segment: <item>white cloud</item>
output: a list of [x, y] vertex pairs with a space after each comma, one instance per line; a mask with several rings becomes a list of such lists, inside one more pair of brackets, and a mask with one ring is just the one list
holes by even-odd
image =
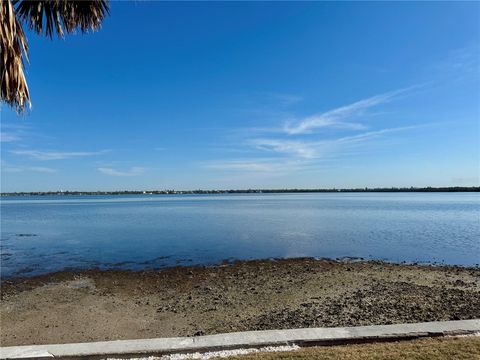
[[97, 168], [97, 170], [102, 173], [106, 175], [113, 176], [123, 177], [138, 176], [144, 173], [145, 169], [141, 167], [132, 167], [129, 169], [125, 171], [123, 171], [108, 167], [101, 167]]
[[3, 163], [1, 164], [6, 166], [2, 166], [2, 171], [8, 172], [10, 173], [27, 172], [48, 173], [56, 173], [57, 171], [58, 170], [46, 167], [26, 166], [18, 166], [6, 164]]
[[203, 167], [211, 169], [226, 171], [261, 173], [287, 173], [296, 170], [300, 170], [307, 162], [302, 160], [290, 159], [266, 158], [260, 158], [262, 159], [246, 160], [232, 160], [220, 161], [204, 164]]
[[30, 124], [24, 122], [18, 123], [6, 123], [2, 122], [0, 125], [1, 130], [0, 133], [0, 142], [4, 143], [11, 142], [21, 142], [23, 143], [31, 139], [36, 139], [40, 138], [43, 140], [51, 138], [44, 135], [34, 130]]
[[[255, 128], [245, 129], [236, 133], [237, 139], [243, 137], [242, 147], [235, 150], [252, 155], [248, 159], [239, 159], [219, 160], [206, 165], [206, 167], [214, 170], [264, 174], [284, 174], [301, 171], [323, 168], [327, 165], [331, 167], [332, 161], [338, 162], [341, 158], [357, 154], [361, 151], [368, 151], [380, 141], [385, 144], [385, 139], [379, 140], [390, 134], [398, 132], [412, 130], [426, 125], [418, 125], [386, 128], [366, 131], [367, 126], [357, 121], [359, 117], [373, 107], [386, 103], [413, 89], [426, 86], [422, 84], [389, 92], [371, 97], [316, 115], [304, 118], [300, 121], [291, 121], [284, 127]], [[327, 134], [307, 135], [312, 133], [319, 128], [343, 129], [343, 132], [331, 132]], [[261, 157], [268, 152], [271, 158]], [[349, 130], [350, 135], [345, 135], [345, 130]]]
[[295, 141], [279, 139], [255, 139], [248, 142], [252, 145], [258, 149], [280, 153], [291, 154], [303, 158], [314, 158], [316, 155], [316, 150], [311, 143], [303, 141]]
[[311, 133], [314, 129], [323, 128], [332, 128], [357, 130], [366, 129], [363, 124], [356, 122], [348, 121], [350, 118], [364, 114], [369, 108], [385, 103], [414, 87], [412, 87], [389, 92], [358, 101], [348, 105], [344, 106], [319, 114], [307, 117], [293, 124], [288, 122], [284, 127], [284, 130], [287, 134], [292, 135]]
[[415, 129], [426, 125], [413, 125], [411, 126], [399, 127], [382, 129], [374, 131], [366, 132], [354, 135], [342, 137], [334, 140], [334, 142], [339, 143], [356, 142], [360, 142], [368, 140], [385, 134], [390, 133], [402, 131]]
[[363, 124], [356, 122], [352, 122], [340, 121], [333, 118], [329, 118], [327, 113], [324, 114], [307, 117], [297, 124], [292, 126], [291, 123], [287, 123], [283, 128], [284, 132], [290, 135], [306, 134], [311, 133], [313, 129], [324, 128], [348, 129], [351, 130], [361, 130], [366, 128]]
[[56, 173], [57, 171], [58, 170], [46, 167], [40, 167], [34, 166], [32, 167], [27, 167], [26, 170], [29, 171], [45, 173]]
[[214, 163], [204, 166], [211, 169], [224, 170], [248, 171], [273, 171], [273, 165], [262, 161], [245, 161], [235, 160], [233, 161], [227, 161]]
[[373, 141], [374, 139], [386, 134], [414, 129], [421, 126], [417, 125], [415, 126], [389, 128], [373, 131], [365, 132], [354, 135], [324, 140], [315, 141], [297, 140], [293, 141], [288, 139], [255, 139], [248, 142], [249, 144], [257, 149], [289, 156], [293, 158], [308, 160], [309, 159], [323, 159], [337, 155], [353, 145], [363, 145]]
[[33, 158], [37, 160], [45, 161], [54, 160], [59, 160], [71, 158], [76, 157], [82, 157], [99, 155], [107, 152], [110, 150], [106, 150], [91, 152], [73, 152], [51, 151], [29, 150], [11, 150], [10, 153], [17, 155], [22, 155], [27, 156]]
[[473, 44], [466, 47], [455, 49], [451, 51], [448, 57], [442, 61], [434, 65], [436, 69], [443, 72], [454, 73], [458, 76], [459, 73], [463, 72], [467, 74], [473, 73], [478, 76], [479, 56], [478, 56], [480, 48], [479, 50], [478, 44]]
[[14, 134], [7, 132], [2, 131], [1, 133], [0, 131], [0, 142], [11, 142], [20, 140], [20, 137], [15, 134]]

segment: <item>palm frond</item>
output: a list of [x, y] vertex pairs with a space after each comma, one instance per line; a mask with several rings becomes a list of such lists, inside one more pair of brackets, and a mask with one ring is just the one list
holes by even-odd
[[109, 14], [109, 4], [108, 0], [85, 0], [81, 1], [57, 0], [50, 0], [30, 1], [24, 0], [20, 1], [16, 0], [15, 3], [16, 7], [15, 10], [20, 19], [24, 20], [30, 28], [39, 34], [43, 34], [51, 38], [56, 31], [58, 36], [63, 36], [64, 32], [69, 33], [73, 33], [78, 29], [84, 33], [90, 30], [94, 31], [100, 28], [102, 20]]
[[21, 24], [22, 20], [33, 30], [38, 33], [52, 38], [54, 33], [61, 37], [65, 33], [73, 33], [78, 29], [83, 33], [96, 30], [100, 27], [103, 20], [109, 13], [109, 0], [77, 0], [73, 1], [63, 0], [42, 0], [38, 1], [18, 0], [0, 0], [0, 50], [1, 100], [13, 107], [19, 113], [23, 112], [26, 105], [30, 106], [30, 96], [24, 70], [24, 59], [28, 62], [28, 50], [27, 41]]
[[0, 82], [1, 99], [14, 108], [19, 112], [23, 112], [26, 104], [30, 105], [30, 97], [24, 71], [23, 55], [28, 62], [28, 50], [27, 41], [21, 25], [16, 17], [13, 5], [10, 0], [1, 0], [0, 4], [0, 71], [1, 75]]

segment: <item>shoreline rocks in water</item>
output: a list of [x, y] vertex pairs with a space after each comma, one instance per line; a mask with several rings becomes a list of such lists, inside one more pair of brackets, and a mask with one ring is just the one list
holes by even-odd
[[347, 262], [322, 259], [301, 258], [297, 259], [243, 261], [211, 267], [176, 267], [155, 271], [136, 272], [115, 270], [104, 271], [96, 270], [57, 273], [2, 282], [0, 313], [2, 323], [1, 346], [177, 336], [190, 336], [237, 331], [287, 328], [367, 325], [480, 318], [480, 269], [453, 266], [404, 265], [370, 261]]

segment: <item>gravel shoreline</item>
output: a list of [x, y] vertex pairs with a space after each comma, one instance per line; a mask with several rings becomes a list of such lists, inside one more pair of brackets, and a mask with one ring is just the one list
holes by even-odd
[[310, 327], [351, 326], [480, 318], [480, 269], [455, 266], [403, 265], [374, 261], [348, 262], [302, 258], [296, 259], [244, 261], [211, 267], [177, 267], [156, 271], [137, 272], [114, 270], [105, 271], [95, 270], [56, 273], [29, 278], [2, 282], [0, 312], [2, 330], [0, 337], [2, 346], [34, 344], [61, 343], [174, 336], [191, 336], [236, 331]]

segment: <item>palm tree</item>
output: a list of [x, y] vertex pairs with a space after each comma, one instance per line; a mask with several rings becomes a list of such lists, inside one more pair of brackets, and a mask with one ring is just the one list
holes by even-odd
[[83, 33], [98, 30], [103, 20], [109, 13], [109, 0], [77, 0], [73, 1], [65, 0], [42, 0], [38, 1], [16, 0], [0, 0], [0, 44], [1, 100], [13, 107], [17, 112], [21, 113], [25, 110], [25, 106], [30, 106], [30, 96], [24, 70], [24, 63], [29, 61], [27, 40], [23, 28], [24, 23], [32, 30], [51, 39], [55, 33], [61, 38], [66, 33], [74, 33], [78, 29]]

